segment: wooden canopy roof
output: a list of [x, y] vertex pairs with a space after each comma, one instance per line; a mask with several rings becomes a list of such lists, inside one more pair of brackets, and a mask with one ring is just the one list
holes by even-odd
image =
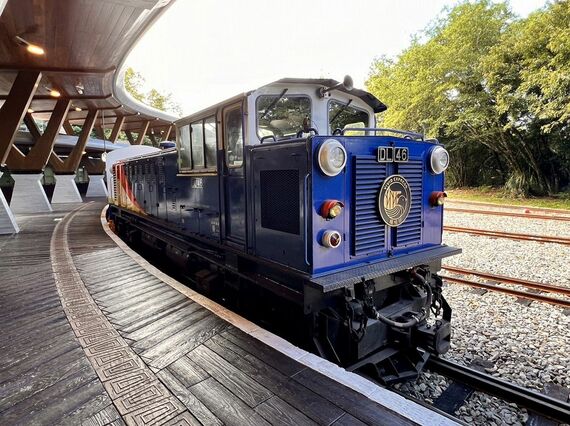
[[[50, 90], [55, 89], [61, 93], [61, 98], [69, 98], [73, 103], [66, 118], [72, 123], [81, 124], [85, 121], [88, 109], [101, 109], [96, 126], [100, 126], [103, 115], [105, 128], [112, 127], [117, 119], [124, 117], [122, 129], [136, 131], [143, 129], [158, 131], [171, 125], [176, 118], [140, 104], [125, 93], [120, 69], [129, 52], [148, 27], [166, 10], [173, 0], [7, 0], [0, 0], [0, 105], [6, 98], [19, 70], [37, 70], [43, 73], [30, 107], [39, 118], [49, 117], [58, 100], [50, 95]], [[36, 56], [29, 53], [18, 37], [45, 49], [45, 55]]]

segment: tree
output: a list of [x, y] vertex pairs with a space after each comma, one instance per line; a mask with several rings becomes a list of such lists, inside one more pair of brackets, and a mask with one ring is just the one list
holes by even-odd
[[163, 94], [153, 88], [144, 94], [143, 89], [145, 80], [142, 74], [129, 67], [125, 73], [124, 84], [127, 91], [136, 99], [152, 107], [163, 111], [172, 113], [178, 116], [182, 116], [182, 110], [179, 104], [174, 101], [171, 93]]
[[423, 132], [446, 143], [454, 159], [449, 175], [456, 184], [489, 183], [507, 183], [507, 187], [518, 194], [557, 192], [560, 183], [567, 180], [568, 173], [556, 173], [554, 157], [562, 164], [560, 151], [554, 152], [555, 140], [563, 140], [559, 132], [568, 132], [568, 40], [568, 1], [558, 2], [524, 20], [516, 20], [505, 3], [493, 3], [488, 0], [480, 0], [474, 3], [465, 2], [458, 5], [414, 39], [411, 45], [396, 59], [380, 58], [373, 63], [367, 88], [390, 107], [380, 118], [386, 126], [406, 128]]

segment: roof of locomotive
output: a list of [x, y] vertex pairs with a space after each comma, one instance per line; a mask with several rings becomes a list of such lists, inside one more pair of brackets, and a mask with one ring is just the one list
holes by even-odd
[[[346, 90], [342, 85], [334, 89], [345, 93], [353, 95], [359, 98], [372, 108], [375, 113], [378, 113], [386, 110], [387, 106], [369, 92], [359, 89], [354, 88], [351, 90]], [[282, 83], [285, 84], [309, 84], [320, 85], [326, 87], [338, 86], [339, 82], [333, 79], [314, 79], [284, 78], [270, 84]]]
[[[309, 78], [305, 79], [297, 78], [284, 78], [259, 87], [253, 90], [248, 91], [210, 106], [178, 119], [175, 124], [180, 125], [189, 121], [189, 119], [200, 115], [206, 112], [218, 108], [218, 107], [235, 101], [254, 92], [256, 90], [275, 84], [312, 84], [327, 87], [337, 86], [339, 82], [333, 79], [315, 79]], [[345, 93], [353, 95], [359, 98], [373, 109], [374, 113], [378, 113], [386, 110], [387, 106], [384, 104], [372, 94], [363, 90], [354, 88], [349, 91], [340, 86], [335, 89]]]

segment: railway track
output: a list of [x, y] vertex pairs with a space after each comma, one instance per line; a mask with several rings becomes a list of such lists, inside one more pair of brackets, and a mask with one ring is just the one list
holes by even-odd
[[550, 213], [570, 217], [570, 210], [559, 209], [553, 208], [543, 208], [527, 206], [517, 205], [499, 204], [483, 202], [468, 201], [457, 199], [449, 200], [449, 199], [445, 202], [451, 206], [455, 204], [464, 205], [468, 205], [480, 207], [489, 207], [508, 210], [522, 210], [523, 212], [527, 209], [530, 212], [546, 213]]
[[444, 231], [458, 233], [467, 233], [473, 235], [477, 235], [516, 240], [541, 242], [561, 244], [564, 245], [570, 245], [570, 238], [566, 237], [551, 236], [530, 234], [522, 234], [499, 231], [486, 230], [473, 228], [467, 228], [451, 226], [444, 226]]
[[550, 296], [538, 293], [501, 286], [500, 284], [504, 284], [521, 286], [531, 290], [537, 290], [557, 295], [570, 297], [570, 288], [536, 282], [505, 276], [449, 266], [442, 266], [447, 271], [456, 274], [476, 276], [477, 277], [495, 282], [496, 283], [484, 283], [463, 278], [455, 277], [447, 275], [440, 275], [446, 281], [485, 289], [491, 291], [499, 292], [526, 299], [549, 303], [567, 308], [570, 308], [570, 300]]
[[563, 423], [570, 423], [570, 403], [549, 396], [497, 378], [490, 375], [468, 367], [437, 357], [430, 357], [427, 364], [428, 369], [449, 378], [462, 383], [471, 388], [492, 395], [509, 402], [515, 403], [542, 416], [550, 418]]
[[484, 210], [478, 210], [462, 208], [451, 207], [447, 207], [445, 210], [448, 212], [455, 212], [475, 214], [488, 215], [500, 216], [507, 217], [517, 217], [531, 219], [539, 219], [561, 221], [565, 221], [570, 222], [570, 216], [561, 215], [524, 213], [507, 212]]

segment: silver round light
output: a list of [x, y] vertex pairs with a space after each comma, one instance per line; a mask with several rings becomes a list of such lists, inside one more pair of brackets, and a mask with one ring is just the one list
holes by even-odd
[[342, 241], [342, 237], [341, 235], [338, 231], [334, 230], [328, 230], [323, 233], [321, 241], [322, 245], [328, 248], [335, 248], [339, 247]]
[[321, 170], [326, 176], [336, 176], [342, 171], [346, 164], [347, 158], [346, 150], [340, 142], [334, 139], [328, 139], [323, 142], [318, 151], [318, 163]]
[[430, 157], [430, 165], [431, 169], [434, 174], [439, 174], [443, 172], [448, 168], [450, 160], [449, 154], [447, 150], [441, 146], [437, 146], [431, 150]]

